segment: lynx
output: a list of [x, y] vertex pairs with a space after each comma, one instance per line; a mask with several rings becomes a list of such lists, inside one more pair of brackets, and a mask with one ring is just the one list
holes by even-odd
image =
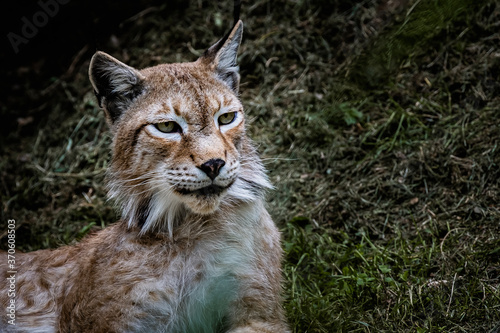
[[[89, 74], [99, 105], [103, 108], [113, 136], [112, 159], [107, 175], [109, 194], [117, 203], [122, 218], [116, 223], [85, 238], [77, 245], [16, 255], [16, 326], [8, 324], [5, 312], [0, 323], [0, 332], [148, 332], [200, 332], [288, 332], [281, 304], [281, 259], [280, 234], [264, 206], [264, 192], [271, 186], [255, 149], [245, 133], [245, 121], [243, 107], [238, 97], [239, 69], [236, 60], [243, 29], [242, 21], [237, 21], [230, 33], [211, 47], [196, 62], [163, 64], [141, 70], [129, 66], [102, 52], [97, 52], [91, 60]], [[0, 295], [3, 310], [8, 306], [7, 292]], [[8, 268], [2, 265], [5, 281]]]

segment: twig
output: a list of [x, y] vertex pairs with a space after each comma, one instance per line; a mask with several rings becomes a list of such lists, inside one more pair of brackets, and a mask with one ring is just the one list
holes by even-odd
[[86, 53], [89, 48], [89, 45], [87, 44], [75, 55], [73, 60], [71, 64], [66, 72], [63, 76], [63, 77], [67, 78], [71, 76], [73, 73], [77, 64], [85, 53]]
[[441, 242], [440, 247], [441, 254], [444, 256], [443, 250], [443, 246], [446, 239], [449, 235], [451, 232], [456, 231], [461, 229], [465, 229], [463, 228], [454, 228], [456, 229], [451, 229], [444, 237]]

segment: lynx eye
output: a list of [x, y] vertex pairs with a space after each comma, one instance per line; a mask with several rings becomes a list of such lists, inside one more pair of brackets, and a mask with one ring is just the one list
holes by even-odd
[[236, 116], [236, 112], [228, 112], [230, 113], [225, 113], [219, 116], [218, 121], [219, 125], [227, 125], [231, 123], [235, 120]]
[[182, 131], [181, 128], [176, 122], [172, 121], [166, 121], [168, 122], [164, 122], [155, 124], [155, 127], [160, 131], [164, 133], [174, 133], [178, 132], [180, 133]]

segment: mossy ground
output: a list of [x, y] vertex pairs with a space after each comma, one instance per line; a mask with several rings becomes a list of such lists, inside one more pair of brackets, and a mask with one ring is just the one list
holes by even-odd
[[[356, 1], [261, 0], [243, 3], [242, 14], [246, 30], [239, 58], [242, 76], [241, 97], [248, 115], [249, 134], [257, 143], [276, 189], [269, 196], [269, 210], [282, 231], [286, 260], [284, 264], [286, 310], [294, 332], [498, 332], [500, 328], [500, 81], [499, 23], [500, 5], [497, 1], [444, 0]], [[117, 220], [116, 212], [106, 198], [103, 177], [109, 161], [109, 136], [104, 118], [94, 99], [86, 73], [91, 50], [74, 58], [74, 70], [58, 77], [33, 78], [21, 68], [12, 72], [25, 95], [2, 104], [2, 113], [17, 121], [15, 129], [4, 135], [0, 172], [3, 221], [16, 218], [18, 250], [30, 251], [75, 242], [93, 228], [101, 228]], [[191, 1], [189, 6], [176, 7], [172, 12], [167, 4], [153, 7], [126, 21], [101, 49], [139, 68], [159, 63], [194, 60], [207, 47], [223, 35], [229, 26], [232, 2]], [[30, 105], [30, 111], [17, 120], [14, 115]]]

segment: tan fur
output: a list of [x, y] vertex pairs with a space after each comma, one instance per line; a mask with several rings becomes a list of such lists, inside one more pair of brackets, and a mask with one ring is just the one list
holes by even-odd
[[[4, 315], [0, 324], [1, 332], [240, 332], [287, 332], [281, 301], [281, 260], [280, 235], [264, 206], [263, 197], [265, 189], [270, 187], [259, 158], [245, 132], [243, 108], [237, 96], [239, 81], [236, 54], [241, 37], [242, 23], [238, 22], [229, 36], [213, 46], [196, 63], [166, 64], [138, 71], [101, 52], [96, 53], [91, 63], [90, 77], [98, 98], [106, 113], [113, 136], [113, 155], [107, 179], [110, 195], [118, 204], [123, 218], [117, 223], [86, 238], [77, 245], [17, 255], [16, 326], [8, 325]], [[213, 180], [200, 168], [205, 162], [219, 160], [226, 162]], [[155, 125], [167, 121], [179, 123], [182, 133], [161, 133]], [[226, 112], [237, 112], [235, 121], [223, 126], [217, 121]], [[4, 291], [0, 296], [1, 305], [5, 308], [8, 300]]]

